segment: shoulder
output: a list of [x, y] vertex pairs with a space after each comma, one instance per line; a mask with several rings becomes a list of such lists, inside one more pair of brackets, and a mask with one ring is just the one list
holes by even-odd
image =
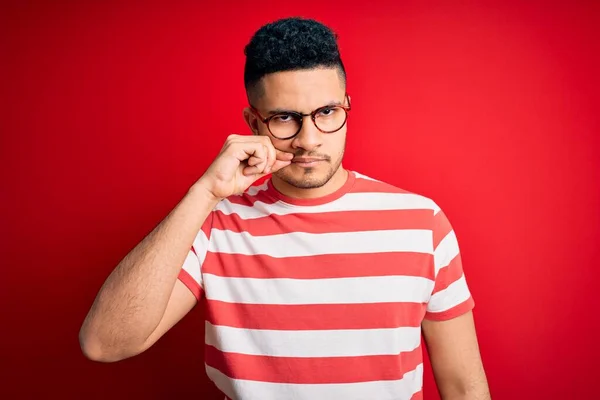
[[444, 238], [453, 233], [453, 226], [440, 206], [431, 198], [425, 195], [413, 192], [391, 184], [355, 172], [356, 180], [353, 190], [357, 201], [364, 199], [365, 203], [369, 203], [375, 206], [377, 210], [383, 212], [392, 211], [390, 218], [401, 218], [405, 221], [410, 221], [411, 226], [432, 231], [434, 247], [438, 245]]
[[352, 192], [356, 194], [362, 194], [365, 196], [379, 197], [382, 204], [391, 201], [398, 204], [398, 207], [407, 209], [424, 210], [430, 210], [433, 216], [437, 214], [442, 210], [433, 199], [422, 194], [413, 192], [405, 189], [363, 174], [353, 171], [356, 179]]

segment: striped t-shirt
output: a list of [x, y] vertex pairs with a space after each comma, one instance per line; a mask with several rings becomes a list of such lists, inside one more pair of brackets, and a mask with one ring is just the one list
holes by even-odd
[[318, 199], [292, 199], [278, 192], [270, 181], [252, 186], [243, 194], [223, 199], [210, 214], [196, 238], [178, 277], [196, 296], [206, 311], [205, 365], [208, 376], [230, 400], [323, 400], [340, 399], [397, 400], [422, 398], [423, 357], [420, 327], [423, 319], [446, 320], [472, 310], [474, 303], [464, 277], [456, 236], [446, 216], [432, 200], [350, 171], [346, 184], [336, 192]]

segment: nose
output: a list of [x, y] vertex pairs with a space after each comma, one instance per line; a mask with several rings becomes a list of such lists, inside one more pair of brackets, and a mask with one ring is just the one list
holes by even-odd
[[322, 133], [318, 129], [310, 116], [306, 116], [303, 122], [301, 130], [293, 140], [292, 143], [292, 147], [296, 149], [300, 148], [305, 150], [308, 152], [312, 151], [317, 148], [322, 144]]

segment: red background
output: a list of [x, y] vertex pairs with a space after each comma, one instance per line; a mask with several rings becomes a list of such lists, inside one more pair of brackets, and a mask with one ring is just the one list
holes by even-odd
[[[599, 369], [597, 284], [600, 252], [599, 7], [597, 2], [529, 3], [450, 3], [360, 2], [273, 2], [117, 3], [73, 2], [5, 2], [0, 26], [2, 42], [1, 119], [2, 228], [1, 329], [2, 398], [44, 398], [55, 393], [61, 398], [221, 398], [204, 376], [202, 356], [202, 309], [197, 308], [145, 354], [116, 364], [98, 364], [85, 360], [78, 347], [78, 329], [102, 282], [123, 256], [166, 215], [214, 158], [228, 133], [244, 133], [243, 46], [260, 25], [281, 16], [300, 15], [320, 19], [338, 31], [353, 101], [345, 166], [435, 199], [449, 215], [459, 237], [467, 277], [477, 304], [475, 314], [483, 357], [494, 399], [588, 399], [594, 397]], [[429, 367], [425, 377], [425, 399], [438, 398]]]

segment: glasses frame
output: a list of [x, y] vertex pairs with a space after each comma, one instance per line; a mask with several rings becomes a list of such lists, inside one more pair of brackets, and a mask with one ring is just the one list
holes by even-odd
[[[350, 96], [346, 93], [345, 98], [347, 101], [348, 105], [328, 105], [320, 107], [310, 113], [306, 114], [294, 111], [288, 111], [277, 113], [265, 118], [260, 113], [254, 106], [250, 105], [250, 108], [260, 121], [266, 125], [269, 132], [272, 136], [280, 140], [288, 140], [297, 136], [302, 129], [304, 121], [304, 117], [308, 117], [310, 116], [313, 123], [318, 130], [323, 133], [334, 133], [342, 129], [346, 124], [351, 107]], [[344, 121], [339, 128], [331, 131], [327, 131], [320, 129], [316, 123], [316, 114], [325, 109], [330, 109], [332, 108], [339, 108], [344, 109], [345, 115]], [[277, 136], [271, 131], [270, 122], [273, 118], [282, 115], [287, 115], [296, 116], [300, 123], [297, 132], [290, 136], [282, 138]]]

